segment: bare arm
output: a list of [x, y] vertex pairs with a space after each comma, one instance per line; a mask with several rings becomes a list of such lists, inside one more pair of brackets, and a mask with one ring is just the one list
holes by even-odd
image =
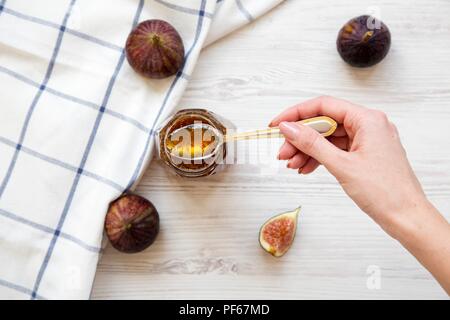
[[410, 253], [414, 255], [419, 262], [431, 272], [436, 279], [450, 296], [450, 225], [446, 220], [439, 212], [429, 201], [425, 200], [424, 202], [418, 204], [416, 208], [412, 208], [407, 212], [402, 213], [391, 225], [391, 235], [399, 241]]

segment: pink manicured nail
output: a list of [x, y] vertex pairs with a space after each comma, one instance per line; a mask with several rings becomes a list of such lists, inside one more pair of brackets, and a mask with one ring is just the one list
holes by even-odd
[[279, 126], [281, 132], [287, 139], [291, 140], [295, 140], [300, 133], [300, 129], [298, 125], [294, 123], [285, 122], [281, 122]]
[[278, 160], [282, 160], [280, 154], [281, 156], [281, 152], [284, 146], [284, 143], [279, 149], [277, 158]]

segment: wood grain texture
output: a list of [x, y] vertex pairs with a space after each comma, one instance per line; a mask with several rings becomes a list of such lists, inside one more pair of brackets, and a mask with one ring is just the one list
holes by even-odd
[[[261, 298], [280, 299], [323, 298], [444, 298], [448, 297], [426, 270], [395, 241], [390, 238], [349, 200], [334, 179], [324, 169], [305, 177], [278, 166], [273, 152], [271, 159], [262, 166], [242, 165], [234, 166], [225, 173], [201, 180], [192, 181], [175, 177], [157, 160], [152, 162], [137, 191], [151, 200], [159, 210], [161, 217], [161, 232], [155, 244], [143, 253], [132, 255], [121, 254], [109, 247], [106, 251], [99, 266], [92, 295], [94, 299], [124, 298], [165, 299], [216, 299]], [[333, 95], [385, 111], [397, 125], [411, 161], [429, 197], [445, 216], [450, 219], [450, 21], [450, 4], [447, 0], [377, 1], [384, 21], [390, 28], [393, 35], [393, 46], [386, 60], [374, 68], [363, 70], [352, 69], [342, 62], [335, 48], [336, 32], [348, 19], [367, 12], [366, 4], [348, 0], [290, 0], [250, 25], [204, 50], [180, 107], [205, 107], [231, 120], [240, 128], [263, 128], [270, 119], [284, 108], [305, 99], [324, 94]], [[303, 205], [297, 237], [289, 253], [281, 259], [274, 259], [259, 248], [257, 237], [260, 225], [273, 214], [293, 209], [299, 204]], [[366, 285], [367, 277], [366, 270], [371, 264], [381, 268], [381, 290], [369, 290]]]

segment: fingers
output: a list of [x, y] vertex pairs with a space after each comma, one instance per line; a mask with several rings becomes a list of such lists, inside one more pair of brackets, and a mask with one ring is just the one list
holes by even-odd
[[[294, 157], [299, 151], [297, 148], [287, 141], [286, 140], [280, 148], [278, 154], [278, 159], [281, 160], [288, 160]], [[340, 130], [338, 129], [343, 127], [338, 127], [338, 128], [335, 133], [337, 133], [337, 136], [333, 135], [332, 137], [329, 137], [329, 141], [336, 145], [339, 148], [343, 150], [347, 150], [348, 144], [348, 137], [346, 137], [345, 130]], [[335, 138], [339, 138], [340, 139], [335, 139]]]
[[269, 126], [277, 126], [284, 121], [293, 122], [321, 115], [328, 116], [332, 118], [339, 123], [344, 123], [345, 118], [350, 114], [358, 111], [365, 110], [365, 108], [355, 105], [347, 101], [331, 97], [325, 96], [303, 102], [286, 110], [272, 120]]
[[347, 137], [331, 137], [330, 136], [329, 141], [333, 144], [338, 148], [342, 150], [348, 151], [349, 145], [349, 138]]
[[310, 158], [303, 167], [299, 169], [299, 173], [302, 174], [309, 174], [316, 170], [320, 165], [320, 163], [316, 160], [312, 158]]
[[290, 159], [297, 154], [298, 150], [296, 147], [289, 143], [290, 142], [285, 141], [281, 147], [279, 151], [278, 158], [280, 160], [286, 160]]
[[[291, 169], [298, 169], [298, 172], [302, 174], [308, 174], [314, 171], [321, 164], [317, 160], [308, 156], [302, 152], [298, 151], [295, 155], [290, 158], [288, 162], [287, 167]], [[348, 137], [330, 137], [329, 140], [333, 144], [340, 149], [347, 151], [349, 146], [349, 141]]]
[[302, 152], [299, 152], [296, 154], [288, 161], [287, 166], [288, 168], [293, 169], [298, 169], [303, 167], [309, 159], [310, 157]]
[[343, 137], [348, 135], [346, 130], [344, 126], [342, 125], [338, 125], [338, 126], [335, 131], [332, 135], [332, 136], [339, 137]]
[[331, 167], [341, 160], [345, 158], [345, 152], [339, 149], [322, 136], [316, 131], [306, 126], [294, 123], [286, 122], [282, 122], [279, 126], [281, 132], [285, 137], [288, 142], [304, 153], [316, 159], [318, 162], [323, 164], [328, 167]]

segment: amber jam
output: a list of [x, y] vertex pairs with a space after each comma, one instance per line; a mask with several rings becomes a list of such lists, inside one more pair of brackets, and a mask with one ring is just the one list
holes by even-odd
[[[178, 112], [163, 124], [157, 135], [157, 140], [160, 158], [179, 175], [186, 177], [201, 177], [210, 175], [214, 173], [219, 165], [223, 164], [226, 153], [226, 144], [224, 143], [215, 147], [220, 139], [226, 135], [227, 129], [217, 116], [211, 112], [203, 109], [185, 109]], [[213, 156], [202, 160], [202, 156], [208, 148], [215, 148]], [[177, 135], [180, 131], [182, 133], [181, 138]], [[217, 136], [220, 133], [221, 137]], [[212, 128], [212, 130], [207, 129]]]
[[207, 153], [209, 154], [211, 150], [215, 150], [217, 143], [216, 142], [220, 140], [221, 136], [218, 136], [211, 126], [195, 120], [194, 124], [189, 124], [173, 131], [171, 135], [168, 135], [165, 142], [165, 146], [168, 152], [175, 157], [178, 157], [180, 162], [183, 159], [196, 159], [204, 157]]

